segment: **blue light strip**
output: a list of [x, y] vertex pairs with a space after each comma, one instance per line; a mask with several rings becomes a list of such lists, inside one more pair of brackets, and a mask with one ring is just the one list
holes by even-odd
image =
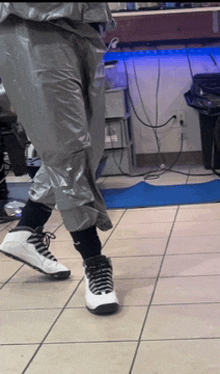
[[106, 61], [115, 60], [122, 60], [125, 58], [143, 57], [147, 56], [186, 56], [187, 54], [191, 56], [203, 56], [208, 55], [211, 53], [216, 55], [220, 55], [220, 47], [205, 47], [203, 48], [188, 48], [186, 51], [186, 48], [179, 49], [159, 50], [161, 49], [149, 50], [140, 50], [120, 52], [107, 52], [104, 57], [105, 62]]

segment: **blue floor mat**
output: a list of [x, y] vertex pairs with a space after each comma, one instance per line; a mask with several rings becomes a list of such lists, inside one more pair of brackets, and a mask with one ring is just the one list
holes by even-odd
[[[102, 189], [101, 192], [108, 209], [130, 208], [151, 207], [156, 206], [179, 205], [188, 204], [211, 203], [220, 202], [220, 178], [213, 181], [203, 183], [183, 185], [157, 186], [142, 182], [130, 187], [121, 189]], [[28, 197], [28, 191], [32, 183], [8, 183], [7, 187], [9, 191], [9, 198], [27, 201]]]
[[109, 189], [101, 190], [102, 195], [106, 203], [107, 209], [128, 208], [134, 208], [160, 206], [190, 204], [209, 203], [220, 202], [220, 179], [203, 183], [183, 185], [159, 186], [154, 186], [145, 182], [141, 182], [131, 187], [120, 189]]

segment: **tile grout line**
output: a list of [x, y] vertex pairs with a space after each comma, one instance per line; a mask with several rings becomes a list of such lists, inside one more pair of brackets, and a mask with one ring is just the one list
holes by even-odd
[[104, 242], [102, 246], [102, 250], [103, 250], [105, 246], [110, 239], [112, 235], [118, 226], [121, 220], [127, 211], [129, 209], [125, 209], [123, 213], [122, 214], [113, 228], [112, 231], [109, 236]]
[[[169, 303], [163, 304], [161, 303], [151, 304], [151, 307], [163, 307], [182, 306], [201, 305], [199, 306], [206, 305], [219, 305], [220, 301], [206, 301], [202, 302], [189, 302]], [[60, 312], [63, 308], [62, 307], [44, 308], [36, 308], [32, 307], [34, 308], [19, 309], [21, 308], [15, 309], [4, 309], [0, 311], [5, 312], [34, 311], [40, 311], [44, 310], [48, 311], [55, 310], [60, 310]], [[123, 308], [140, 308], [147, 307], [150, 305], [148, 304], [142, 304], [138, 305], [134, 304], [127, 304], [123, 305]], [[66, 306], [65, 309], [68, 310], [74, 310], [85, 309], [85, 306], [78, 306], [74, 307], [70, 306]], [[36, 343], [30, 343], [33, 344], [38, 344]], [[3, 345], [7, 345], [9, 344], [5, 344]], [[0, 346], [2, 345], [1, 343]]]
[[84, 278], [83, 276], [82, 279], [81, 279], [76, 287], [66, 302], [58, 315], [55, 319], [55, 320], [50, 327], [48, 331], [44, 337], [41, 342], [38, 346], [35, 352], [24, 369], [21, 374], [24, 374], [30, 365], [44, 343], [44, 342], [54, 326], [64, 311], [69, 302], [78, 289]]
[[[52, 345], [65, 345], [84, 344], [100, 344], [125, 343], [135, 343], [138, 341], [136, 340], [115, 340], [103, 341], [97, 340], [99, 341], [88, 341], [58, 342], [52, 342], [44, 343], [45, 346]], [[205, 337], [185, 338], [178, 338], [152, 339], [147, 340], [145, 339], [141, 341], [143, 342], [160, 342], [181, 341], [193, 341], [214, 340], [220, 340], [220, 336], [218, 337]], [[34, 346], [39, 344], [37, 343], [12, 343], [8, 344], [0, 344], [0, 346]]]
[[[20, 267], [20, 268], [16, 270], [10, 278], [5, 282], [3, 284], [0, 288], [0, 290], [4, 288], [4, 286], [8, 284], [13, 277], [23, 268], [25, 264], [23, 263]], [[6, 260], [5, 262], [7, 262]]]
[[152, 293], [147, 309], [142, 326], [138, 341], [137, 345], [132, 362], [130, 369], [129, 374], [132, 374], [138, 351], [140, 346], [141, 340], [141, 338], [143, 334], [144, 329], [149, 313], [153, 300], [156, 290], [157, 285], [159, 280], [162, 268], [165, 258], [168, 247], [171, 237], [176, 220], [180, 207], [181, 206], [178, 206], [173, 222], [168, 238], [162, 260], [161, 261], [160, 267], [156, 279]]

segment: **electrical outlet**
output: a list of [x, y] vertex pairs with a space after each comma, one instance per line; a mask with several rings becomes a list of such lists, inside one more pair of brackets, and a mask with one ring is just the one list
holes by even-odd
[[180, 110], [175, 112], [174, 111], [173, 115], [176, 115], [176, 119], [174, 120], [173, 127], [177, 128], [182, 126], [186, 126], [186, 119], [185, 112], [184, 110]]

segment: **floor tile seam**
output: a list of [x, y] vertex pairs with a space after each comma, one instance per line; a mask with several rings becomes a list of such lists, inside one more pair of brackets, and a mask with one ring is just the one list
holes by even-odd
[[163, 253], [159, 254], [155, 254], [143, 255], [134, 255], [132, 256], [130, 255], [125, 256], [121, 255], [123, 256], [118, 255], [120, 256], [115, 255], [111, 256], [113, 255], [110, 255], [112, 259], [123, 258], [141, 258], [145, 257], [143, 258], [154, 257], [159, 257], [163, 256]]
[[[118, 316], [123, 309], [124, 308], [144, 308], [148, 307], [149, 304], [135, 305], [137, 304], [131, 305], [126, 305], [122, 304], [124, 305], [119, 307], [119, 311], [117, 313]], [[70, 306], [68, 307], [67, 305], [65, 309], [71, 310], [80, 309], [85, 309], [85, 305], [81, 305], [83, 306]]]
[[16, 308], [10, 309], [12, 308], [6, 309], [2, 309], [1, 307], [1, 312], [21, 312], [42, 311], [50, 311], [61, 310], [64, 308], [62, 307], [53, 307], [51, 308], [47, 307], [49, 308]]
[[128, 209], [124, 209], [124, 210], [121, 215], [117, 222], [116, 223], [113, 227], [111, 232], [110, 232], [108, 237], [104, 240], [103, 241], [102, 248], [103, 250], [105, 246], [108, 242], [118, 226], [121, 220], [125, 214]]
[[132, 227], [143, 226], [150, 225], [167, 224], [172, 225], [174, 219], [170, 220], [158, 221], [152, 221], [146, 222], [142, 221], [142, 222], [135, 223], [131, 224], [133, 223], [128, 224], [127, 222], [127, 224], [119, 223], [120, 225], [120, 229], [124, 229], [129, 226], [129, 228]]
[[[18, 269], [13, 273], [11, 277], [8, 278], [6, 282], [3, 283], [2, 287], [0, 287], [0, 289], [4, 288], [5, 286], [6, 285], [10, 282], [13, 277], [23, 268], [25, 264], [20, 264], [22, 265], [18, 268], [20, 269]], [[10, 262], [9, 260], [8, 262]]]
[[[190, 252], [186, 253], [167, 253], [166, 256], [168, 257], [183, 256], [199, 255], [198, 256], [204, 255], [219, 254], [220, 254], [220, 251], [216, 252], [196, 252], [188, 253]], [[153, 256], [155, 256], [154, 254]]]
[[[94, 341], [68, 341], [62, 342], [64, 341], [58, 342], [46, 342], [42, 344], [42, 348], [43, 346], [58, 345], [65, 345], [84, 344], [95, 344], [122, 343], [137, 343], [137, 340], [133, 339], [129, 340], [120, 340], [116, 339], [118, 340], [108, 340], [104, 341], [100, 340]], [[11, 346], [38, 346], [41, 344], [37, 343], [6, 343], [4, 344], [0, 344], [0, 347]]]
[[[164, 275], [162, 276], [160, 275], [159, 279], [176, 278], [187, 278], [204, 277], [216, 277], [220, 276], [220, 272], [219, 274], [207, 274], [183, 275]], [[114, 279], [117, 280], [132, 280], [130, 281], [136, 280], [153, 279], [157, 279], [157, 277], [156, 276], [146, 277], [126, 277], [125, 278], [121, 276], [115, 276]], [[13, 283], [15, 283], [14, 281]]]
[[[166, 219], [162, 220], [157, 220], [153, 221], [151, 220], [147, 221], [143, 220], [140, 222], [141, 221], [137, 222], [134, 222], [134, 226], [147, 224], [151, 224], [166, 223], [172, 223], [173, 221], [173, 217], [172, 219], [164, 220]], [[126, 227], [128, 225], [132, 225], [129, 223], [123, 223], [125, 222], [121, 223], [121, 227], [124, 227], [122, 226]], [[158, 211], [158, 215], [160, 214]], [[131, 218], [132, 220], [132, 217]]]
[[21, 374], [24, 374], [38, 353], [44, 342], [59, 319], [64, 311], [69, 302], [78, 289], [83, 280], [83, 277], [82, 277], [78, 284], [66, 302], [63, 307], [60, 311], [58, 315], [55, 319], [50, 327], [42, 340], [38, 346], [36, 350], [28, 362]]
[[19, 346], [25, 346], [23, 347], [28, 346], [37, 346], [40, 344], [38, 343], [2, 343], [0, 344], [0, 348], [3, 347], [12, 346], [12, 347], [16, 346], [14, 347]]
[[201, 223], [206, 223], [220, 221], [220, 219], [211, 219], [213, 218], [207, 219], [203, 219], [205, 220], [194, 218], [196, 219], [179, 219], [175, 222], [178, 224], [181, 223], [187, 223], [191, 222], [192, 223], [196, 223], [196, 224], [198, 223], [203, 224]]
[[164, 342], [181, 341], [198, 341], [215, 340], [219, 340], [220, 342], [220, 336], [218, 337], [201, 337], [183, 338], [173, 338], [155, 339], [142, 339], [141, 342]]
[[[6, 224], [8, 225], [5, 226], [1, 228], [3, 229], [0, 229], [0, 232], [4, 232], [3, 231], [8, 229], [9, 228], [10, 228], [11, 223], [15, 221], [14, 219], [10, 220], [8, 222], [2, 223], [3, 225]], [[1, 225], [1, 222], [0, 224]]]
[[[145, 258], [158, 257], [162, 257], [164, 252], [162, 253], [163, 252], [156, 254], [150, 254], [130, 255], [114, 255], [108, 254], [110, 255], [112, 259], [119, 259], [124, 258], [122, 259]], [[167, 253], [166, 256], [167, 257], [183, 256], [198, 255], [205, 255], [220, 254], [220, 251], [216, 252], [190, 252], [184, 253]], [[60, 260], [81, 260], [81, 257], [56, 257]], [[3, 263], [14, 263], [14, 261], [5, 259], [7, 260], [5, 260], [0, 261]]]
[[[51, 233], [55, 234], [58, 229], [65, 224], [64, 223], [62, 220], [62, 223], [58, 224], [57, 228]], [[65, 226], [64, 225], [64, 227], [65, 227]], [[69, 239], [69, 241], [70, 241], [70, 240]]]
[[215, 237], [220, 236], [219, 233], [215, 234], [211, 234], [209, 235], [205, 234], [201, 234], [200, 232], [200, 234], [186, 235], [176, 235], [174, 232], [174, 236], [173, 234], [172, 239], [173, 239], [179, 238], [178, 239], [182, 238], [180, 239], [185, 238], [191, 238], [202, 237], [200, 238], [205, 237]]
[[120, 343], [137, 343], [138, 340], [136, 339], [123, 339], [121, 340], [118, 339], [114, 340], [107, 340], [87, 341], [75, 341], [57, 342], [47, 342], [43, 343], [43, 346], [54, 345], [61, 345], [61, 344], [65, 345], [82, 344], [103, 344]]
[[159, 282], [160, 276], [165, 258], [166, 257], [166, 253], [168, 249], [169, 244], [172, 234], [175, 223], [179, 210], [179, 205], [178, 207], [175, 214], [175, 215], [168, 237], [165, 249], [164, 254], [162, 257], [162, 259], [160, 265], [155, 282], [153, 288], [153, 289], [147, 309], [143, 322], [138, 341], [137, 345], [133, 358], [130, 368], [129, 374], [133, 374], [132, 373], [136, 359], [138, 352], [143, 333], [148, 317], [154, 297], [156, 290], [158, 282]]
[[[182, 255], [187, 256], [194, 255], [205, 255], [216, 254], [220, 254], [220, 251], [216, 252], [203, 252], [179, 253], [166, 253], [166, 257], [179, 256], [184, 256]], [[119, 258], [140, 258], [145, 257], [143, 258], [155, 257], [159, 257], [163, 256], [164, 252], [162, 254], [162, 251], [159, 255], [159, 253], [157, 254], [139, 255], [135, 255], [131, 256], [131, 255], [120, 256], [114, 255], [110, 257], [116, 259]], [[64, 259], [69, 259], [67, 258], [66, 258]]]
[[[199, 223], [203, 222], [201, 223], [206, 222], [211, 222], [209, 221], [213, 222], [220, 221], [220, 219], [215, 218], [207, 219], [200, 219], [194, 218], [196, 219], [181, 219], [183, 220], [178, 219], [177, 218], [176, 223], [189, 222], [196, 222], [194, 223], [201, 222]], [[168, 222], [170, 222], [169, 220]]]
[[[47, 283], [42, 280], [43, 281], [32, 281], [28, 282], [27, 279], [24, 279], [24, 281], [11, 281], [10, 279], [10, 284], [18, 284], [22, 285], [24, 282], [27, 286], [27, 284], [48, 284], [50, 283], [49, 279]], [[74, 277], [73, 281], [79, 281], [81, 280], [81, 276], [77, 277]], [[56, 283], [54, 282], [56, 282], [55, 280], [50, 282], [53, 284], [52, 282]]]
[[[32, 312], [39, 311], [37, 312], [43, 311], [47, 311], [49, 312], [58, 310], [62, 311], [62, 307], [58, 307], [56, 308], [32, 308], [22, 309], [18, 308], [12, 309], [1, 309], [2, 314], [3, 313], [7, 312]], [[124, 306], [123, 304], [123, 308], [147, 308], [149, 304], [125, 304]], [[67, 306], [66, 305], [65, 310], [83, 310], [85, 309], [85, 305], [81, 305], [83, 306]], [[178, 304], [170, 304], [171, 305], [180, 305]], [[162, 303], [161, 306], [164, 306]], [[155, 304], [156, 306], [158, 305], [156, 304]], [[170, 305], [168, 304], [166, 304], [166, 305]], [[119, 313], [120, 315], [120, 312]]]
[[154, 307], [161, 307], [184, 306], [204, 305], [219, 305], [220, 303], [220, 301], [206, 301], [202, 302], [202, 301], [200, 302], [179, 302], [169, 303], [152, 303], [151, 305], [152, 309]]
[[[121, 255], [117, 256], [117, 255], [106, 254], [106, 256], [110, 256], [110, 257], [115, 259], [120, 258], [132, 258], [153, 257], [162, 257], [164, 252], [162, 253], [145, 255], [139, 254], [141, 255]], [[81, 260], [81, 257], [57, 257], [60, 261], [60, 259], [65, 260]], [[10, 260], [5, 260], [1, 262], [13, 262]], [[206, 254], [206, 252], [203, 253]], [[208, 254], [210, 253], [209, 251]], [[215, 251], [214, 253], [216, 253]], [[172, 253], [171, 255], [173, 255]]]

